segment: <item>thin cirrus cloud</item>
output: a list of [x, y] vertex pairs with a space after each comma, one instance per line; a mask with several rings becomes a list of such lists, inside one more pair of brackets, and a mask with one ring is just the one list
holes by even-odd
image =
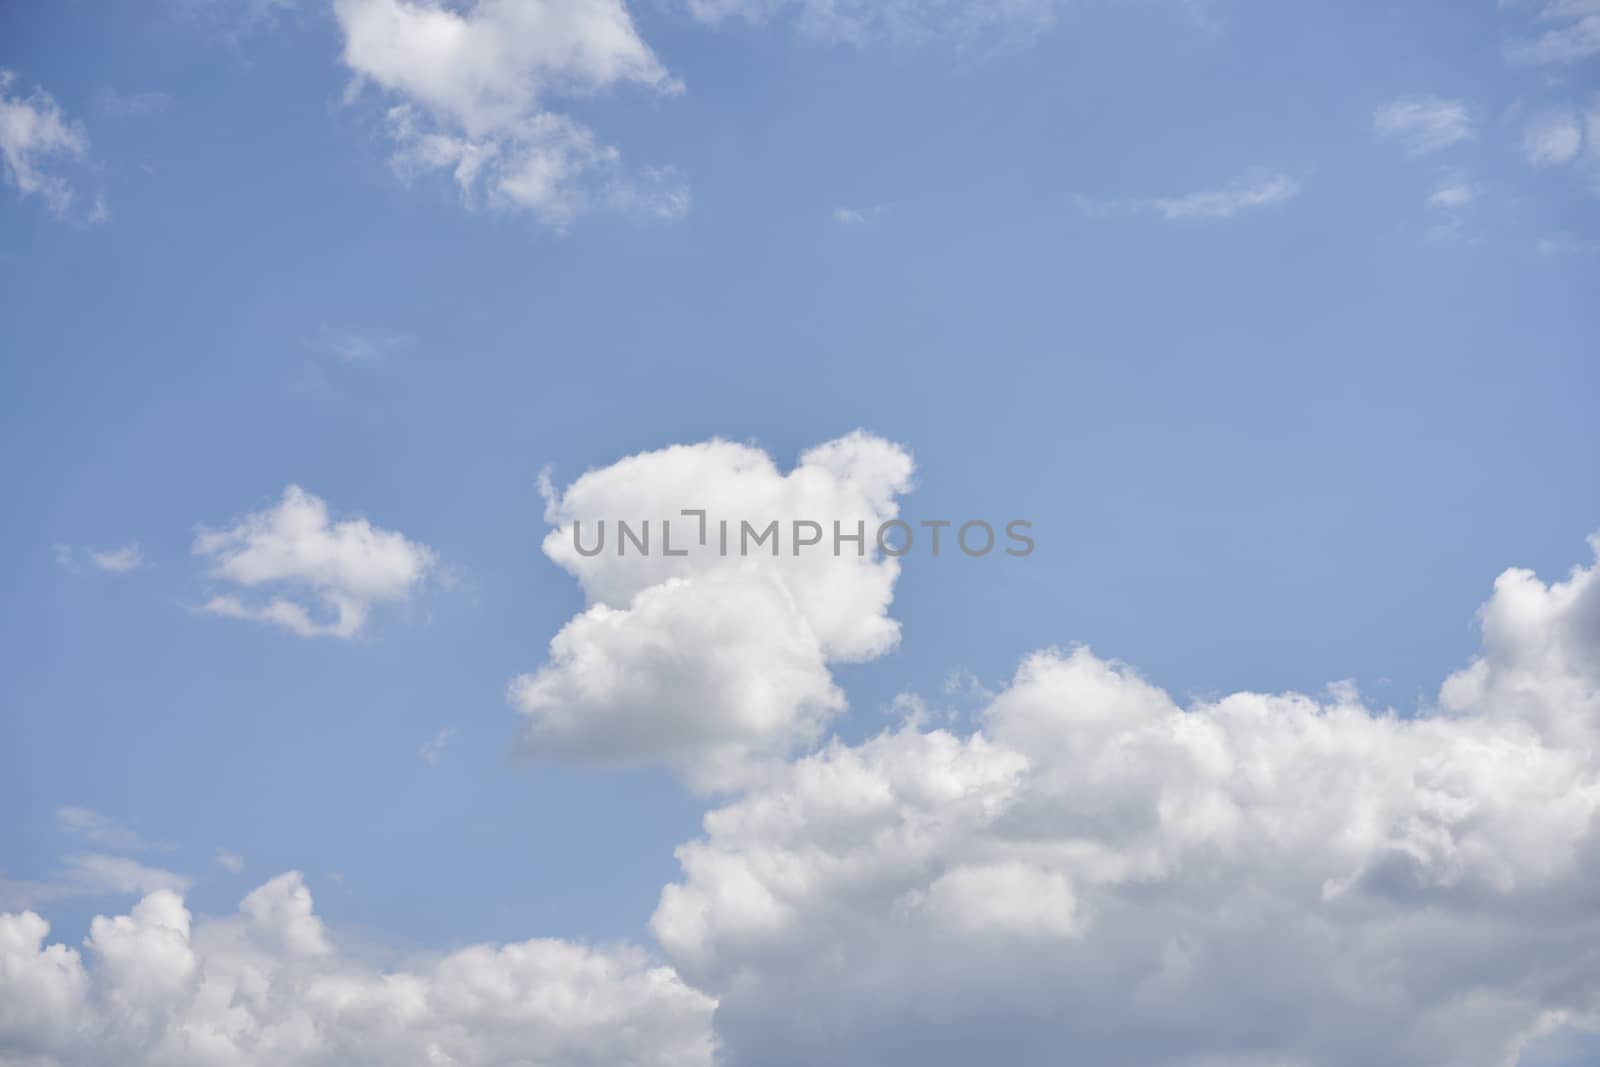
[[1507, 45], [1506, 54], [1514, 62], [1539, 65], [1561, 65], [1581, 62], [1600, 55], [1600, 5], [1593, 0], [1544, 0], [1533, 5], [1539, 28], [1518, 36]]
[[[797, 33], [810, 40], [864, 48], [881, 43], [916, 46], [934, 43], [963, 51], [984, 53], [1028, 44], [1055, 25], [1060, 12], [1069, 6], [1064, 0], [878, 0], [686, 0], [690, 14], [705, 24], [719, 25], [734, 21], [756, 24], [779, 22], [792, 25]], [[1158, 6], [1194, 27], [1214, 28], [1205, 0], [1173, 0]]]
[[1552, 257], [1583, 255], [1591, 255], [1600, 251], [1600, 242], [1586, 241], [1570, 233], [1563, 232], [1541, 239], [1535, 247], [1541, 256]]
[[117, 851], [136, 852], [150, 850], [153, 846], [124, 821], [89, 808], [75, 805], [58, 807], [56, 814], [57, 827], [64, 832], [99, 846]]
[[[194, 881], [186, 875], [113, 852], [83, 851], [66, 854], [55, 870], [44, 879], [28, 881], [9, 879], [0, 872], [0, 910], [19, 910], [36, 908], [54, 901], [74, 898], [139, 895], [165, 890], [185, 893]], [[0, 1010], [0, 1057], [9, 1050], [3, 1010]], [[6, 961], [0, 958], [0, 972], [5, 969]]]
[[1455, 179], [1447, 179], [1439, 184], [1430, 195], [1428, 202], [1430, 207], [1447, 210], [1458, 210], [1471, 204], [1478, 196], [1478, 189], [1470, 183]]
[[1286, 174], [1260, 173], [1235, 182], [1222, 189], [1204, 190], [1173, 196], [1100, 201], [1081, 196], [1076, 199], [1083, 212], [1094, 217], [1107, 217], [1121, 215], [1150, 215], [1172, 222], [1226, 221], [1246, 212], [1285, 203], [1299, 196], [1302, 190], [1300, 181]]
[[585, 0], [576, 4], [548, 0], [481, 0], [463, 7], [424, 0], [337, 0], [333, 9], [343, 37], [343, 61], [353, 75], [352, 95], [371, 85], [384, 99], [384, 125], [393, 147], [392, 163], [402, 175], [449, 174], [466, 201], [528, 212], [547, 225], [561, 230], [587, 211], [603, 208], [662, 218], [677, 218], [687, 210], [688, 191], [672, 168], [624, 169], [618, 149], [602, 142], [590, 127], [548, 106], [553, 98], [580, 99], [629, 85], [667, 96], [682, 90], [641, 37], [621, 0]]
[[141, 550], [138, 544], [130, 544], [119, 548], [107, 550], [88, 550], [87, 555], [89, 559], [97, 568], [110, 573], [125, 573], [138, 569], [145, 564]]
[[1054, 23], [1058, 4], [1055, 0], [1024, 0], [1002, 4], [985, 0], [960, 5], [934, 0], [688, 0], [688, 9], [697, 20], [714, 25], [733, 19], [760, 23], [776, 17], [789, 17], [803, 36], [818, 40], [864, 46], [881, 40], [913, 44], [941, 38], [959, 43], [977, 39], [1026, 40]]
[[1583, 146], [1583, 130], [1578, 116], [1573, 112], [1557, 111], [1541, 115], [1530, 122], [1524, 130], [1523, 147], [1524, 157], [1530, 165], [1537, 167], [1561, 166], [1570, 163], [1577, 158]]
[[1402, 144], [1410, 156], [1425, 156], [1475, 138], [1476, 134], [1468, 108], [1460, 101], [1431, 96], [1398, 98], [1381, 106], [1373, 113], [1373, 128], [1379, 136]]
[[419, 756], [430, 766], [438, 766], [442, 759], [444, 751], [454, 737], [456, 732], [453, 728], [442, 728], [431, 739], [419, 748]]
[[117, 548], [100, 550], [89, 548], [81, 550], [65, 543], [57, 543], [52, 548], [55, 560], [62, 567], [72, 573], [80, 573], [86, 564], [109, 574], [125, 574], [144, 567], [146, 563], [141, 548], [136, 542]]
[[360, 365], [374, 365], [382, 363], [395, 353], [411, 346], [415, 342], [411, 336], [401, 333], [349, 329], [324, 326], [309, 343], [312, 347], [333, 356], [342, 363]]
[[169, 110], [175, 103], [174, 97], [162, 91], [145, 91], [125, 94], [112, 89], [103, 89], [96, 97], [97, 104], [101, 111], [109, 116], [121, 118], [146, 118]]
[[162, 868], [149, 865], [130, 857], [106, 853], [90, 852], [69, 854], [65, 859], [66, 883], [77, 894], [141, 895], [161, 891], [186, 892], [193, 882], [190, 877]]
[[216, 593], [201, 606], [206, 613], [279, 625], [301, 636], [354, 637], [364, 629], [376, 605], [406, 602], [420, 587], [438, 560], [432, 549], [397, 532], [376, 527], [364, 519], [332, 520], [325, 502], [298, 486], [290, 485], [275, 506], [247, 515], [224, 529], [202, 529], [194, 541], [193, 554], [209, 561], [209, 577], [244, 592]]
[[891, 209], [888, 204], [876, 204], [861, 207], [839, 206], [834, 208], [830, 215], [837, 225], [849, 228], [863, 227], [875, 223]]
[[82, 196], [75, 180], [89, 158], [89, 138], [82, 124], [67, 117], [51, 94], [38, 86], [26, 95], [22, 94], [15, 71], [0, 68], [0, 157], [6, 182], [25, 198], [37, 197], [52, 215], [62, 219], [75, 218], [97, 223], [110, 218], [103, 198], [97, 196], [86, 210], [81, 209]]

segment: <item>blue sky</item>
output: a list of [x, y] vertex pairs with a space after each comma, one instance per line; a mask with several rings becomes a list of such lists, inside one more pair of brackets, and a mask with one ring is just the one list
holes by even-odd
[[[915, 456], [906, 516], [1031, 520], [1039, 549], [1027, 559], [908, 558], [892, 592], [900, 642], [865, 662], [827, 661], [850, 706], [813, 739], [860, 745], [896, 722], [895, 697], [910, 693], [976, 724], [987, 698], [947, 690], [953, 671], [1000, 692], [1030, 651], [1086, 644], [1189, 705], [1240, 692], [1316, 694], [1351, 679], [1372, 715], [1431, 716], [1444, 679], [1483, 653], [1474, 617], [1507, 566], [1555, 581], [1591, 561], [1584, 538], [1600, 529], [1597, 322], [1600, 318], [1600, 102], [1592, 3], [1015, 5], [587, 4], [627, 33], [550, 25], [526, 53], [511, 45], [518, 3], [455, 4], [438, 17], [489, 26], [485, 56], [433, 57], [405, 35], [368, 41], [361, 21], [386, 3], [174, 3], [8, 5], [0, 16], [6, 186], [0, 193], [0, 573], [3, 577], [0, 906], [35, 908], [70, 945], [136, 895], [72, 857], [113, 855], [179, 878], [194, 913], [224, 914], [269, 877], [302, 870], [324, 922], [393, 956], [539, 937], [641, 945], [691, 974], [691, 955], [649, 924], [665, 886], [685, 878], [675, 852], [730, 795], [698, 791], [670, 766], [604, 766], [513, 756], [521, 720], [506, 685], [546, 663], [548, 641], [595, 601], [539, 547], [549, 529], [537, 477], [546, 467], [558, 489], [630, 455], [718, 438], [755, 445], [786, 471], [810, 448], [861, 428]], [[345, 638], [203, 611], [228, 586], [196, 539], [273, 510], [290, 484], [431, 552], [427, 580], [405, 581]], [[492, 161], [458, 182], [464, 144]], [[519, 164], [559, 175], [530, 193]], [[733, 1028], [761, 1011], [723, 1001]]]

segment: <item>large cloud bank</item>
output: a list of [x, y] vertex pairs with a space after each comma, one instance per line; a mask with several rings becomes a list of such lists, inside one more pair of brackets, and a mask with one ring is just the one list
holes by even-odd
[[679, 854], [681, 877], [663, 889], [651, 925], [658, 955], [548, 941], [472, 949], [385, 974], [338, 953], [295, 875], [265, 885], [232, 918], [193, 921], [172, 892], [154, 892], [128, 916], [96, 921], [83, 953], [47, 943], [45, 921], [29, 912], [0, 918], [0, 1064], [531, 1064], [926, 1065], [1094, 1063], [1098, 1067], [1506, 1067], [1550, 1031], [1600, 1027], [1600, 838], [1600, 561], [1549, 584], [1523, 569], [1504, 572], [1481, 612], [1482, 648], [1417, 714], [1371, 707], [1348, 685], [1319, 696], [1244, 692], [1184, 706], [1126, 666], [1082, 648], [1035, 652], [965, 728], [932, 728], [916, 718], [856, 745], [822, 738], [843, 703], [829, 664], [881, 655], [899, 638], [888, 612], [898, 565], [877, 555], [585, 555], [573, 548], [572, 523], [674, 518], [687, 506], [716, 517], [880, 521], [895, 514], [913, 469], [903, 448], [857, 433], [810, 450], [786, 473], [759, 449], [717, 441], [632, 456], [549, 493], [547, 554], [579, 580], [588, 604], [553, 640], [549, 662], [511, 687], [526, 723], [522, 746], [542, 758], [592, 763], [661, 762], [726, 792]]
[[464, 948], [412, 970], [381, 972], [337, 951], [298, 875], [290, 873], [263, 885], [244, 900], [237, 916], [196, 922], [176, 893], [161, 890], [144, 898], [128, 915], [95, 919], [83, 953], [45, 941], [49, 924], [32, 912], [0, 916], [0, 1063], [13, 1067], [103, 1067], [108, 1064], [210, 1067], [501, 1067], [505, 1065], [703, 1067], [712, 1063], [711, 1001], [633, 949], [599, 950], [554, 940]]
[[679, 849], [684, 879], [664, 891], [652, 927], [667, 957], [691, 983], [720, 998], [718, 1028], [733, 1064], [1058, 1062], [1075, 1057], [1100, 1065], [1510, 1065], [1533, 1037], [1562, 1025], [1593, 1025], [1600, 1005], [1600, 851], [1595, 815], [1600, 803], [1600, 566], [1547, 586], [1525, 570], [1506, 571], [1484, 609], [1482, 655], [1445, 683], [1437, 709], [1410, 719], [1370, 708], [1339, 686], [1330, 698], [1244, 693], [1183, 708], [1124, 666], [1081, 649], [1033, 654], [968, 735], [908, 726], [853, 747], [838, 743], [790, 765], [705, 819], [705, 836]]

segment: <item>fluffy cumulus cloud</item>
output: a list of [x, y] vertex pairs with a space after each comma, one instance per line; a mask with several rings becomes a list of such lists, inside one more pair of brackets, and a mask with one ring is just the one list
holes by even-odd
[[680, 848], [683, 877], [664, 891], [651, 925], [665, 954], [690, 983], [719, 998], [718, 1029], [730, 1064], [1060, 1062], [1063, 1054], [1097, 1064], [1148, 1067], [1335, 1067], [1355, 1063], [1503, 1067], [1542, 1032], [1600, 1022], [1600, 935], [1593, 924], [1592, 889], [1600, 875], [1600, 565], [1550, 585], [1518, 569], [1502, 575], [1483, 613], [1482, 655], [1445, 683], [1436, 708], [1411, 718], [1366, 706], [1349, 686], [1322, 697], [1241, 693], [1184, 706], [1125, 666], [1081, 649], [1033, 654], [967, 733], [908, 725], [856, 745], [835, 744], [786, 766], [706, 818], [703, 837]]
[[622, 0], [479, 0], [466, 6], [423, 0], [337, 0], [333, 7], [344, 36], [344, 61], [361, 84], [375, 86], [388, 100], [384, 121], [395, 146], [394, 164], [405, 173], [447, 172], [470, 201], [528, 210], [551, 226], [564, 227], [585, 211], [602, 205], [665, 218], [683, 214], [688, 202], [682, 181], [671, 169], [622, 170], [618, 150], [602, 142], [588, 126], [547, 106], [551, 98], [580, 98], [630, 83], [661, 94], [680, 89], [639, 34]]
[[231, 917], [195, 920], [175, 891], [157, 891], [145, 897], [127, 915], [95, 918], [82, 951], [49, 941], [49, 924], [33, 912], [0, 915], [0, 1064], [16, 1067], [95, 1067], [113, 1062], [134, 1067], [352, 1067], [356, 1065], [486, 1067], [525, 1062], [558, 1067], [709, 1067], [714, 1053], [709, 1020], [714, 1004], [635, 948], [597, 949], [554, 940], [468, 947], [399, 971], [378, 971], [344, 954], [316, 914], [300, 875], [291, 872], [254, 890]]
[[[234, 917], [195, 921], [173, 888], [155, 888], [129, 915], [95, 920], [82, 951], [50, 943], [45, 921], [29, 911], [0, 916], [0, 1064], [51, 1067], [103, 1064], [724, 1064], [1055, 1064], [1067, 1056], [1107, 1067], [1508, 1067], [1549, 1035], [1600, 1028], [1600, 932], [1592, 918], [1600, 858], [1600, 558], [1551, 583], [1519, 568], [1502, 573], [1480, 614], [1481, 648], [1416, 715], [1370, 706], [1350, 684], [1318, 696], [1245, 692], [1182, 704], [1125, 665], [1080, 648], [1035, 652], [963, 727], [932, 728], [918, 717], [856, 744], [827, 740], [796, 759], [779, 753], [819, 733], [839, 703], [827, 664], [876, 656], [895, 643], [893, 558], [845, 553], [665, 554], [665, 538], [688, 550], [717, 544], [721, 522], [838, 518], [844, 532], [891, 518], [913, 472], [904, 450], [856, 433], [811, 450], [786, 474], [760, 449], [718, 441], [635, 455], [550, 492], [547, 554], [577, 578], [590, 604], [555, 640], [548, 665], [514, 685], [534, 752], [615, 762], [660, 760], [737, 789], [705, 816], [702, 834], [677, 850], [682, 875], [663, 890], [650, 925], [664, 966], [637, 950], [544, 941], [468, 948], [385, 973], [342, 954], [292, 873], [251, 893]], [[617, 519], [651, 523], [652, 554], [616, 554]], [[78, 812], [64, 818], [92, 837], [105, 822]]]
[[1376, 110], [1373, 120], [1375, 130], [1380, 136], [1400, 142], [1412, 156], [1428, 155], [1475, 137], [1475, 129], [1468, 110], [1463, 102], [1428, 96], [1402, 98], [1387, 103]]
[[[589, 605], [553, 638], [546, 666], [511, 683], [511, 700], [527, 716], [521, 747], [534, 756], [620, 764], [664, 762], [707, 786], [730, 784], [755, 761], [817, 738], [827, 721], [844, 708], [844, 697], [831, 678], [829, 663], [869, 661], [896, 645], [900, 628], [887, 614], [899, 565], [875, 549], [878, 528], [898, 514], [897, 496], [909, 489], [913, 465], [908, 452], [878, 437], [855, 433], [808, 450], [786, 474], [759, 448], [718, 440], [635, 455], [581, 477], [559, 494], [548, 489], [546, 554], [579, 580]], [[651, 538], [648, 555], [635, 543], [641, 534]], [[814, 538], [820, 543], [800, 549], [795, 541]]]
[[332, 520], [325, 502], [291, 484], [274, 507], [245, 516], [230, 528], [200, 531], [192, 551], [210, 562], [211, 578], [247, 590], [260, 590], [271, 595], [249, 599], [234, 593], [216, 593], [202, 606], [207, 613], [277, 624], [303, 636], [353, 637], [365, 627], [374, 605], [404, 601], [416, 591], [436, 562], [433, 550], [396, 532], [377, 528], [364, 519]]
[[[39, 87], [24, 95], [18, 86], [16, 73], [0, 68], [0, 155], [6, 181], [25, 197], [38, 197], [55, 216], [66, 217], [74, 212], [80, 197], [69, 175], [88, 159], [89, 139], [81, 123], [67, 119], [52, 95]], [[103, 201], [96, 200], [85, 216], [91, 221], [102, 221], [107, 216]]]

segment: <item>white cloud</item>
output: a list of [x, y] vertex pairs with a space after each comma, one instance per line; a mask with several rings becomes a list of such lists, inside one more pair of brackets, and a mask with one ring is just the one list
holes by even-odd
[[1592, 0], [1547, 0], [1539, 5], [1538, 20], [1550, 26], [1532, 36], [1515, 40], [1508, 46], [1507, 53], [1512, 60], [1532, 64], [1566, 64], [1579, 62], [1600, 55], [1600, 4]]
[[243, 870], [244, 864], [243, 858], [237, 854], [226, 850], [219, 850], [214, 858], [216, 864], [232, 874], [238, 874]]
[[[704, 817], [702, 836], [677, 850], [682, 876], [664, 889], [650, 925], [671, 970], [628, 948], [596, 950], [553, 941], [469, 948], [385, 975], [340, 951], [295, 874], [267, 883], [231, 918], [194, 921], [175, 894], [155, 892], [127, 916], [95, 922], [84, 953], [51, 945], [37, 915], [0, 918], [0, 1048], [32, 1067], [169, 1064], [710, 1064], [780, 1067], [888, 1059], [925, 1065], [1058, 1063], [1064, 1050], [1099, 1067], [1507, 1066], [1540, 1034], [1600, 1020], [1600, 935], [1591, 920], [1600, 863], [1600, 559], [1551, 584], [1522, 569], [1506, 570], [1481, 612], [1480, 652], [1415, 716], [1369, 705], [1349, 682], [1317, 696], [1244, 692], [1182, 704], [1123, 665], [1082, 648], [1034, 653], [996, 694], [958, 680], [984, 704], [972, 728], [931, 729], [921, 717], [855, 745], [835, 739], [798, 761], [777, 758], [828, 725], [831, 662], [869, 659], [893, 646], [893, 560], [660, 554], [667, 517], [677, 546], [701, 548], [689, 506], [729, 519], [890, 517], [911, 480], [911, 458], [893, 444], [858, 433], [811, 450], [786, 474], [759, 448], [714, 441], [631, 456], [548, 494], [546, 553], [578, 579], [588, 602], [530, 684], [551, 699], [525, 702], [532, 752], [613, 762], [660, 761], [743, 792]], [[603, 519], [652, 520], [652, 555], [579, 554], [570, 527]], [[125, 887], [160, 876], [96, 863], [83, 866]]]
[[1477, 199], [1478, 191], [1474, 185], [1460, 179], [1446, 179], [1439, 184], [1430, 196], [1428, 202], [1431, 207], [1448, 210], [1457, 210], [1467, 206]]
[[452, 728], [443, 728], [419, 749], [419, 754], [426, 763], [431, 766], [437, 766], [440, 762], [445, 748], [454, 736], [456, 731]]
[[1396, 99], [1378, 108], [1374, 114], [1374, 128], [1380, 136], [1401, 141], [1411, 156], [1423, 156], [1475, 138], [1476, 134], [1467, 108], [1462, 102], [1428, 96]]
[[18, 911], [37, 906], [41, 903], [66, 895], [59, 884], [35, 880], [10, 878], [0, 871], [0, 911]]
[[869, 225], [889, 211], [889, 204], [878, 204], [861, 207], [851, 207], [843, 206], [835, 207], [831, 214], [834, 222], [844, 227], [857, 227]]
[[65, 883], [72, 894], [143, 894], [165, 889], [180, 892], [186, 891], [192, 881], [188, 876], [158, 867], [146, 865], [128, 857], [97, 853], [76, 853], [65, 857]]
[[202, 609], [217, 615], [275, 623], [304, 636], [353, 637], [363, 629], [375, 604], [404, 601], [416, 591], [437, 560], [433, 550], [396, 532], [376, 528], [363, 518], [332, 522], [324, 501], [291, 484], [275, 507], [245, 516], [229, 529], [200, 531], [192, 551], [210, 560], [212, 578], [251, 590], [264, 587], [278, 592], [265, 602], [249, 602], [231, 594], [215, 594]]
[[1196, 192], [1179, 196], [1136, 199], [1101, 202], [1081, 197], [1077, 201], [1087, 214], [1099, 216], [1118, 214], [1154, 214], [1168, 221], [1182, 222], [1227, 220], [1247, 210], [1284, 203], [1298, 196], [1302, 187], [1296, 179], [1280, 174], [1258, 174], [1234, 183], [1225, 189]]
[[[163, 850], [169, 847], [150, 843], [121, 820], [81, 806], [63, 806], [56, 810], [56, 826], [64, 833], [93, 845], [97, 850], [66, 854], [55, 871], [43, 880], [21, 881], [0, 876], [0, 909], [28, 908], [57, 899], [87, 896], [142, 894], [161, 889], [186, 890], [192, 880], [185, 875], [142, 863], [121, 853]], [[0, 1062], [4, 1062], [3, 1046], [0, 1042]]]
[[318, 919], [299, 873], [271, 880], [245, 898], [236, 916], [195, 920], [176, 892], [154, 891], [124, 916], [95, 918], [83, 952], [47, 942], [49, 925], [33, 912], [0, 916], [0, 1059], [30, 1067], [87, 1067], [110, 1063], [141, 1067], [182, 1063], [212, 1067], [330, 1067], [379, 1062], [389, 1067], [493, 1067], [532, 1062], [549, 1067], [712, 1067], [711, 1001], [633, 948], [594, 949], [556, 940], [471, 946], [399, 971], [380, 972], [340, 952], [337, 941]]
[[120, 851], [142, 851], [151, 847], [139, 834], [121, 820], [84, 807], [76, 806], [61, 806], [56, 813], [57, 825], [63, 830], [97, 845]]
[[92, 563], [101, 570], [112, 573], [125, 573], [139, 568], [144, 565], [141, 549], [137, 544], [130, 544], [119, 548], [101, 551], [89, 550], [88, 555]]
[[1428, 198], [1427, 204], [1431, 212], [1428, 233], [1436, 239], [1453, 240], [1467, 238], [1470, 209], [1480, 196], [1481, 190], [1459, 171], [1450, 170], [1444, 173]]
[[410, 346], [414, 341], [406, 334], [354, 330], [330, 327], [323, 327], [311, 343], [317, 348], [334, 356], [342, 362], [352, 364], [378, 364], [386, 360], [390, 354]]
[[1244, 692], [1183, 707], [1126, 667], [1081, 649], [1031, 655], [967, 735], [909, 725], [852, 746], [839, 742], [783, 768], [704, 820], [704, 836], [679, 849], [683, 879], [665, 889], [651, 925], [667, 958], [690, 983], [719, 998], [718, 1029], [729, 1066], [859, 1062], [877, 1048], [919, 1065], [1057, 1062], [1063, 1051], [1105, 1067], [1248, 1067], [1381, 1063], [1404, 1067], [1505, 1067], [1527, 1041], [1559, 1025], [1600, 1020], [1600, 937], [1590, 920], [1600, 846], [1600, 562], [1551, 585], [1520, 569], [1503, 574], [1482, 614], [1482, 654], [1443, 685], [1439, 707], [1412, 718], [1364, 705], [1351, 685], [1332, 687], [1326, 698]]
[[370, 83], [389, 95], [385, 126], [395, 145], [395, 165], [405, 174], [447, 171], [469, 201], [485, 196], [491, 205], [529, 210], [550, 226], [565, 227], [583, 212], [599, 205], [670, 218], [688, 206], [682, 182], [671, 169], [647, 170], [635, 178], [623, 175], [617, 150], [600, 142], [588, 127], [547, 107], [550, 97], [585, 97], [630, 82], [664, 94], [681, 89], [639, 35], [622, 0], [485, 0], [450, 6], [428, 0], [336, 0], [334, 10], [344, 35], [343, 59], [360, 84]]
[[1577, 116], [1567, 112], [1557, 112], [1544, 115], [1530, 122], [1525, 130], [1523, 144], [1524, 154], [1529, 164], [1538, 167], [1568, 164], [1577, 157], [1582, 147], [1583, 135]]
[[57, 543], [52, 546], [52, 553], [57, 563], [71, 573], [82, 573], [82, 559], [101, 571], [114, 574], [124, 574], [143, 567], [145, 563], [139, 544], [133, 543], [118, 548], [105, 550], [85, 549], [79, 550], [65, 543]]
[[[878, 557], [871, 544], [880, 523], [898, 514], [895, 498], [909, 488], [913, 462], [904, 449], [858, 432], [811, 449], [787, 475], [760, 449], [718, 440], [635, 455], [581, 477], [558, 496], [549, 490], [546, 518], [555, 528], [544, 541], [544, 552], [580, 581], [589, 605], [551, 640], [548, 665], [511, 683], [511, 700], [528, 717], [521, 747], [532, 756], [623, 764], [666, 762], [703, 785], [726, 785], [743, 773], [751, 758], [777, 755], [814, 738], [845, 703], [827, 668], [831, 662], [860, 662], [881, 655], [898, 642], [899, 626], [886, 615], [899, 567], [895, 559]], [[778, 521], [783, 555], [739, 553], [744, 521], [759, 531]], [[790, 525], [795, 520], [815, 521], [828, 539], [827, 551], [791, 554]], [[637, 533], [647, 519], [654, 533], [653, 552], [618, 558], [620, 520]], [[579, 522], [585, 548], [594, 545], [602, 520], [610, 532], [605, 551], [589, 558], [574, 548], [573, 525]], [[832, 555], [834, 522], [845, 535], [866, 529], [865, 555], [846, 542], [841, 556]], [[706, 542], [699, 543], [699, 518], [680, 516], [685, 508], [706, 510]], [[719, 555], [719, 522], [729, 523], [731, 552]], [[682, 558], [663, 555], [664, 520]]]
[[1541, 256], [1549, 257], [1590, 254], [1600, 251], [1600, 242], [1583, 240], [1570, 233], [1558, 233], [1538, 241], [1536, 247]]
[[13, 92], [17, 77], [13, 71], [0, 69], [0, 158], [3, 162], [6, 180], [24, 196], [38, 196], [56, 217], [67, 217], [78, 194], [62, 170], [86, 161], [89, 149], [88, 137], [81, 124], [67, 119], [51, 94], [39, 87], [26, 97]]
[[1293, 198], [1300, 193], [1300, 184], [1293, 179], [1282, 175], [1262, 177], [1236, 184], [1223, 191], [1200, 192], [1174, 198], [1158, 198], [1149, 202], [1152, 208], [1169, 220], [1192, 220], [1227, 219], [1246, 209], [1278, 204]]

